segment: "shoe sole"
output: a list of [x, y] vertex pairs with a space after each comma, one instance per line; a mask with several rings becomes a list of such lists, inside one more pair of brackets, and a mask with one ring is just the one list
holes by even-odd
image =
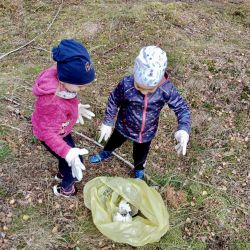
[[57, 185], [55, 185], [55, 187], [54, 185], [52, 189], [54, 194], [54, 195], [58, 197], [70, 198], [70, 196], [68, 196], [58, 193], [57, 189]]
[[53, 194], [54, 192], [55, 196], [60, 197], [62, 197], [70, 199], [75, 197], [75, 195], [71, 195], [69, 196], [59, 193], [58, 193], [57, 189], [57, 185], [55, 185], [54, 187], [53, 185], [52, 191], [53, 189]]
[[62, 179], [57, 177], [57, 175], [55, 175], [54, 178], [57, 182], [61, 182], [62, 180]]

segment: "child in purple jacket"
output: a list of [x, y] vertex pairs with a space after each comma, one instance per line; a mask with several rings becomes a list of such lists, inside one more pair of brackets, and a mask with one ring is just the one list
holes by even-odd
[[[158, 123], [161, 110], [166, 103], [175, 113], [178, 121], [178, 127], [174, 137], [178, 143], [175, 148], [178, 154], [185, 155], [187, 144], [189, 140], [190, 126], [190, 111], [188, 106], [184, 99], [178, 92], [171, 82], [166, 72], [167, 62], [167, 57], [165, 52], [157, 46], [148, 46], [141, 49], [140, 53], [135, 60], [134, 71], [134, 75], [123, 78], [118, 85], [112, 92], [109, 97], [104, 119], [101, 128], [100, 143], [103, 138], [106, 142], [109, 137], [110, 138], [102, 151], [97, 154], [90, 156], [89, 161], [94, 164], [96, 164], [110, 157], [115, 149], [119, 147], [128, 139], [133, 141], [134, 178], [143, 179], [146, 160], [152, 139], [154, 138], [158, 127]], [[112, 134], [112, 128], [115, 123], [115, 127]], [[117, 115], [116, 123], [114, 121]]]
[[95, 71], [89, 53], [81, 43], [71, 39], [63, 39], [59, 45], [52, 50], [53, 58], [57, 63], [57, 65], [44, 70], [37, 78], [33, 87], [33, 94], [37, 97], [32, 118], [33, 133], [38, 138], [51, 154], [55, 156], [59, 162], [59, 171], [55, 178], [61, 183], [53, 187], [54, 195], [68, 197], [76, 194], [76, 190], [74, 184], [76, 180], [80, 181], [82, 178], [82, 172], [85, 168], [82, 162], [82, 155], [87, 154], [88, 150], [76, 148], [73, 140], [71, 136], [71, 130], [77, 121], [83, 123], [82, 116], [90, 119], [95, 115], [90, 111], [86, 109], [90, 106], [80, 104], [77, 98], [77, 92], [85, 89], [87, 85], [95, 79]]

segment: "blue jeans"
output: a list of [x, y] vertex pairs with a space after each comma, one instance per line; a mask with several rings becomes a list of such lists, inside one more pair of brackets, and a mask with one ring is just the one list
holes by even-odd
[[[60, 174], [64, 177], [63, 178], [61, 184], [62, 187], [65, 191], [70, 190], [71, 190], [75, 182], [75, 178], [72, 175], [71, 167], [69, 167], [67, 161], [63, 158], [58, 155], [47, 145], [43, 142], [41, 142], [50, 153], [58, 159], [58, 165]], [[72, 134], [70, 134], [63, 138], [63, 139], [69, 146], [74, 147], [75, 147], [75, 144], [71, 135]], [[83, 162], [82, 156], [79, 156], [81, 161]]]

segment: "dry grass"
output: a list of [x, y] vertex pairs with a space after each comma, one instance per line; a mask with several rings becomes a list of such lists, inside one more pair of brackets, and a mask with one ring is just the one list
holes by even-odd
[[[107, 99], [109, 93], [121, 78], [130, 71], [134, 58], [142, 46], [150, 44], [158, 44], [167, 51], [169, 62], [169, 72], [172, 80], [187, 99], [192, 109], [193, 128], [187, 156], [183, 158], [175, 156], [173, 134], [176, 127], [175, 115], [166, 108], [162, 113], [158, 134], [153, 142], [148, 161], [147, 172], [153, 179], [165, 187], [162, 194], [169, 207], [171, 230], [157, 243], [148, 245], [140, 249], [250, 249], [249, 192], [250, 168], [249, 140], [250, 68], [249, 61], [250, 31], [250, 6], [248, 1], [118, 1], [65, 1], [59, 14], [47, 33], [43, 34], [51, 23], [61, 2], [60, 0], [46, 1], [1, 1], [0, 6], [0, 52], [3, 54], [24, 44], [42, 33], [32, 44], [5, 57], [0, 62], [1, 73], [0, 78], [0, 161], [0, 221], [1, 225], [0, 244], [3, 249], [133, 249], [127, 245], [117, 244], [107, 239], [99, 233], [93, 224], [90, 211], [85, 208], [81, 191], [85, 183], [96, 176], [105, 175], [131, 176], [131, 171], [119, 161], [113, 158], [99, 167], [93, 167], [86, 162], [87, 169], [83, 183], [78, 184], [79, 194], [75, 199], [67, 201], [56, 198], [52, 195], [53, 176], [56, 172], [56, 162], [32, 136], [30, 118], [33, 108], [34, 99], [30, 92], [36, 74], [53, 63], [49, 51], [60, 39], [72, 37], [81, 40], [91, 51], [97, 72], [97, 80], [81, 96], [82, 102], [91, 104], [96, 117], [92, 124], [88, 123], [83, 127], [77, 125], [75, 129], [95, 139], [99, 135], [96, 129], [100, 125]], [[118, 152], [131, 161], [131, 143], [126, 143]], [[93, 153], [99, 149], [79, 137], [75, 137], [78, 145], [86, 147]]]

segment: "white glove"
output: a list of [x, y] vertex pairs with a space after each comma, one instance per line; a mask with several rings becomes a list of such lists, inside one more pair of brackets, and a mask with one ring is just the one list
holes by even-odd
[[81, 181], [83, 176], [82, 171], [83, 170], [85, 170], [86, 169], [82, 162], [81, 161], [79, 157], [75, 157], [77, 158], [74, 158], [72, 165], [72, 176], [78, 180], [79, 181]]
[[80, 103], [78, 105], [78, 118], [76, 122], [77, 123], [79, 123], [83, 125], [84, 123], [83, 117], [84, 117], [90, 120], [93, 118], [91, 117], [95, 117], [95, 114], [87, 109], [91, 107], [90, 106], [89, 104], [84, 104], [84, 105]]
[[99, 143], [104, 139], [106, 142], [111, 135], [112, 131], [112, 126], [108, 126], [104, 124], [101, 125], [100, 133], [100, 137], [98, 141]]
[[125, 200], [121, 200], [119, 204], [119, 213], [122, 214], [126, 214], [131, 212], [131, 208], [127, 201]]
[[65, 160], [66, 160], [69, 166], [72, 167], [72, 176], [76, 178], [80, 181], [82, 178], [82, 170], [85, 170], [85, 167], [80, 160], [79, 155], [83, 155], [88, 154], [88, 150], [84, 149], [75, 148], [71, 148], [66, 156]]
[[174, 136], [178, 143], [175, 147], [176, 150], [178, 155], [182, 154], [183, 155], [187, 154], [186, 153], [186, 150], [189, 139], [189, 134], [184, 130], [178, 130], [175, 134]]
[[132, 217], [129, 213], [125, 215], [122, 215], [118, 212], [114, 214], [113, 217], [113, 221], [116, 222], [132, 222]]

